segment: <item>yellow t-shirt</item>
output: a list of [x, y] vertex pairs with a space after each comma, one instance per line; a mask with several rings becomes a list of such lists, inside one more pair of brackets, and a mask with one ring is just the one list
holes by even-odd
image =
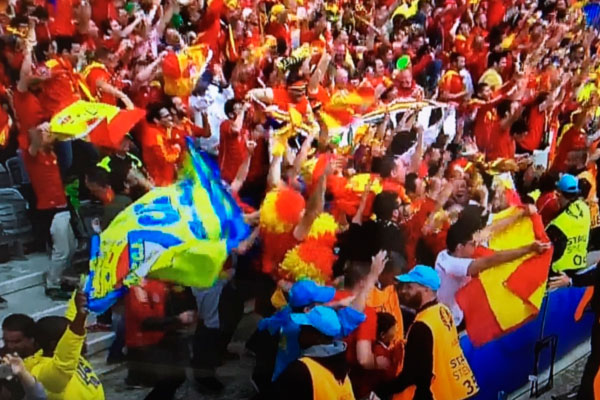
[[503, 82], [501, 75], [497, 71], [492, 68], [488, 68], [479, 79], [479, 83], [484, 83], [488, 84], [493, 91], [497, 90], [502, 86]]
[[23, 360], [28, 371], [43, 385], [49, 400], [105, 400], [102, 384], [87, 360], [81, 356], [81, 350], [86, 337], [77, 335], [67, 328], [57, 345], [53, 357], [44, 357], [41, 351]]

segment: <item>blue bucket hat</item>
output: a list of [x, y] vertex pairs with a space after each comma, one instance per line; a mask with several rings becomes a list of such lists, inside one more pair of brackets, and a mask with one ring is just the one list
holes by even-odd
[[293, 322], [299, 325], [312, 326], [320, 332], [327, 336], [336, 337], [341, 333], [341, 325], [336, 312], [332, 308], [324, 306], [316, 306], [307, 313], [293, 313], [290, 317]]
[[290, 291], [289, 304], [292, 307], [301, 307], [309, 305], [313, 303], [325, 303], [331, 301], [335, 294], [335, 289], [332, 287], [317, 285], [314, 281], [308, 280], [300, 280], [293, 285]]
[[429, 288], [435, 291], [439, 290], [440, 284], [440, 279], [438, 273], [432, 268], [428, 266], [422, 265], [416, 265], [412, 270], [405, 274], [399, 275], [395, 277], [396, 280], [403, 283], [416, 283]]

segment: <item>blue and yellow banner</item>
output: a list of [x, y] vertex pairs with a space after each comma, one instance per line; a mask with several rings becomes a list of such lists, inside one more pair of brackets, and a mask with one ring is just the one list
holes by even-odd
[[237, 247], [250, 233], [249, 227], [244, 223], [241, 210], [220, 179], [218, 168], [209, 156], [193, 148], [192, 141], [188, 139], [188, 154], [181, 170], [179, 182], [166, 187], [157, 187], [121, 212], [93, 243], [90, 264], [90, 273], [86, 285], [90, 310], [99, 313], [107, 309], [133, 285], [139, 284], [142, 278], [146, 277], [168, 281], [187, 286], [198, 287], [209, 287], [214, 284], [231, 250]]

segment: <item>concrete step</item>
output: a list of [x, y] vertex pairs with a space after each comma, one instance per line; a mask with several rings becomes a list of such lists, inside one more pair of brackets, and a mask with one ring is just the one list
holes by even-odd
[[67, 301], [54, 301], [47, 297], [44, 292], [44, 287], [38, 284], [37, 286], [23, 288], [17, 291], [2, 296], [8, 301], [8, 307], [0, 311], [0, 320], [12, 313], [20, 313], [28, 315], [36, 320], [42, 317], [53, 315], [63, 316], [67, 306]]
[[[93, 332], [87, 334], [86, 342], [87, 346], [87, 354], [92, 355], [106, 353], [105, 350], [109, 348], [114, 338], [115, 334], [112, 332]], [[105, 361], [106, 358], [106, 354], [101, 355]]]
[[0, 295], [4, 295], [12, 293], [44, 283], [44, 274], [48, 267], [49, 263], [49, 259], [47, 253], [32, 253], [25, 256], [25, 260], [12, 260], [6, 263], [0, 264]]
[[[8, 303], [8, 307], [0, 311], [0, 321], [4, 319], [7, 315], [14, 313], [22, 313], [30, 316], [35, 320], [48, 316], [64, 316], [67, 306], [67, 301], [54, 301], [47, 297], [44, 292], [44, 287], [39, 285], [17, 291], [4, 296]], [[87, 342], [88, 354], [93, 354], [101, 352], [107, 349], [112, 342], [114, 336], [114, 332], [89, 332], [87, 338]], [[87, 325], [95, 324], [95, 315], [91, 314], [88, 318]]]

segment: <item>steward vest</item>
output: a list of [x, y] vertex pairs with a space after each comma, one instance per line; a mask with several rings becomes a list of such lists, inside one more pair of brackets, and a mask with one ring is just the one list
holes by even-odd
[[590, 228], [591, 224], [590, 210], [587, 204], [582, 200], [578, 200], [572, 203], [551, 222], [550, 226], [554, 225], [567, 237], [567, 244], [564, 252], [562, 256], [552, 264], [552, 270], [557, 273], [567, 270], [575, 270], [587, 267], [587, 252]]
[[355, 399], [350, 380], [348, 376], [346, 376], [343, 382], [338, 381], [330, 371], [317, 362], [308, 357], [304, 357], [299, 360], [305, 364], [309, 371], [311, 377], [313, 389], [313, 400], [353, 400]]
[[[433, 340], [433, 375], [430, 388], [434, 400], [463, 400], [475, 395], [479, 390], [476, 380], [460, 346], [457, 332], [452, 315], [448, 308], [442, 304], [437, 304], [423, 310], [416, 315], [415, 322], [419, 321], [426, 324], [432, 332]], [[417, 388], [413, 385], [394, 397], [394, 400], [413, 400]]]
[[589, 207], [590, 211], [590, 218], [591, 224], [590, 229], [597, 228], [600, 224], [600, 220], [599, 205], [598, 205], [595, 170], [588, 169], [577, 176], [578, 178], [587, 180], [591, 185], [591, 189], [589, 194], [585, 200]]

